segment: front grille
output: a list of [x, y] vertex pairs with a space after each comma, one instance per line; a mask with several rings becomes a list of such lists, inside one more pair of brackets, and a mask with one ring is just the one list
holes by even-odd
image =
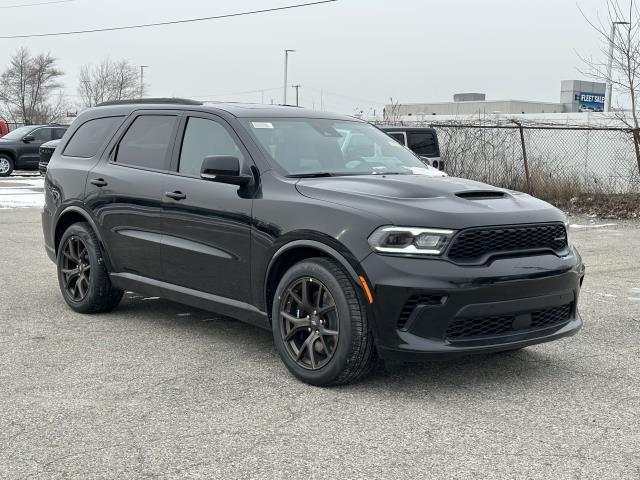
[[469, 262], [478, 261], [487, 255], [520, 251], [529, 251], [547, 249], [560, 252], [566, 249], [568, 245], [565, 227], [561, 224], [547, 224], [543, 225], [535, 225], [464, 230], [455, 237], [449, 250], [448, 257], [454, 261]]
[[416, 308], [421, 305], [432, 306], [442, 305], [446, 300], [446, 296], [440, 295], [421, 294], [417, 295], [413, 295], [407, 300], [402, 309], [398, 321], [398, 328], [403, 329], [406, 325], [411, 315]]
[[450, 323], [447, 329], [446, 337], [454, 341], [474, 339], [525, 332], [529, 330], [558, 326], [569, 321], [572, 309], [572, 302], [565, 305], [538, 310], [531, 312], [498, 315], [457, 319]]
[[55, 148], [51, 148], [47, 147], [45, 148], [40, 148], [39, 152], [40, 162], [44, 163], [48, 163], [55, 150]]

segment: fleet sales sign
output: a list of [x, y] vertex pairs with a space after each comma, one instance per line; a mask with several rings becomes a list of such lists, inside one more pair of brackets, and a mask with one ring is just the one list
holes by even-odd
[[605, 99], [605, 95], [581, 92], [578, 97], [580, 111], [591, 111], [600, 112], [604, 111]]

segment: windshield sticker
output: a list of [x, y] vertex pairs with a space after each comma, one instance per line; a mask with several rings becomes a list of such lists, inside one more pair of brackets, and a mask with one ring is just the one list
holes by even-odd
[[252, 122], [253, 127], [257, 129], [272, 129], [274, 128], [271, 122]]

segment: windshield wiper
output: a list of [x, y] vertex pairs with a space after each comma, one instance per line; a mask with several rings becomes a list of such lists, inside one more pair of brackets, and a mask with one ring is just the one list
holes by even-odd
[[313, 173], [308, 173], [294, 174], [286, 175], [287, 178], [308, 178], [327, 177], [331, 177], [335, 175], [329, 172], [315, 172]]

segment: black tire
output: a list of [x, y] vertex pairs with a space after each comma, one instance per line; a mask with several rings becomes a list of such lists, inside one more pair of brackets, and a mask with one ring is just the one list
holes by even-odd
[[[338, 385], [354, 382], [369, 373], [376, 364], [377, 357], [373, 336], [369, 328], [365, 304], [349, 276], [337, 262], [326, 258], [311, 258], [294, 265], [284, 275], [280, 281], [275, 293], [272, 311], [272, 328], [275, 345], [284, 363], [291, 373], [299, 379], [311, 385], [322, 386]], [[336, 322], [337, 341], [321, 342], [320, 350], [314, 350], [319, 342], [312, 339], [309, 349], [320, 352], [326, 363], [314, 369], [304, 365], [293, 357], [289, 342], [285, 341], [286, 333], [283, 326], [287, 320], [281, 313], [292, 307], [290, 291], [299, 281], [320, 282], [313, 285], [321, 291], [325, 290], [333, 301], [335, 315], [331, 321]], [[306, 326], [302, 326], [300, 332], [300, 341], [307, 339], [314, 333], [306, 333]], [[323, 351], [329, 342], [333, 342], [331, 355], [324, 356]], [[310, 318], [301, 312], [301, 307], [296, 307], [303, 317]], [[316, 299], [322, 295], [317, 292]], [[318, 320], [324, 325], [325, 320]], [[295, 327], [291, 327], [290, 334]]]
[[[98, 238], [88, 223], [82, 222], [71, 225], [63, 234], [58, 248], [57, 261], [58, 280], [62, 295], [67, 304], [74, 310], [81, 313], [91, 313], [108, 312], [115, 308], [122, 299], [124, 291], [113, 287], [110, 280]], [[85, 245], [87, 250], [81, 250], [81, 257], [82, 269], [78, 262], [70, 259], [67, 248], [72, 242], [76, 245]], [[80, 282], [80, 275], [70, 274], [67, 270], [75, 264], [85, 275], [85, 281]], [[75, 280], [76, 289], [70, 288]], [[86, 270], [90, 271], [86, 277]]]
[[14, 169], [14, 163], [11, 157], [0, 153], [0, 177], [5, 177], [10, 176]]

